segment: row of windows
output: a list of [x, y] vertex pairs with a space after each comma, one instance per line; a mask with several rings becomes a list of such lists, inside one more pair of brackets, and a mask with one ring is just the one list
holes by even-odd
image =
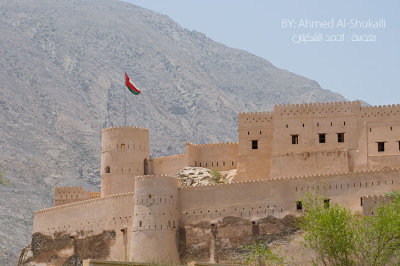
[[[381, 142], [377, 142], [378, 153], [379, 152], [384, 152], [385, 150], [385, 142], [383, 141]], [[400, 152], [400, 141], [397, 141], [398, 149]]]
[[[199, 166], [197, 162], [196, 160], [195, 163], [195, 167], [200, 166], [198, 167], [208, 167], [209, 165], [212, 167], [216, 166], [216, 167], [220, 166], [219, 162], [218, 161], [214, 163], [215, 162], [211, 162], [210, 164], [207, 162], [205, 164], [201, 162], [200, 161]], [[222, 161], [222, 166], [226, 166], [227, 165], [225, 161]], [[234, 166], [234, 161], [231, 161], [231, 165]]]
[[[319, 133], [318, 136], [319, 143], [326, 143], [326, 133]], [[339, 143], [343, 143], [344, 141], [344, 133], [337, 133], [337, 142]], [[297, 134], [295, 135], [291, 135], [292, 140], [292, 144], [298, 144], [299, 142], [299, 135]]]
[[[319, 122], [317, 122], [316, 125], [318, 128], [320, 126]], [[343, 123], [343, 126], [347, 125], [346, 124], [345, 120]], [[330, 122], [330, 126], [333, 126], [333, 122]], [[305, 127], [305, 125], [306, 124], [302, 123], [302, 127]], [[289, 126], [290, 125], [286, 124], [286, 128], [289, 128]]]
[[[319, 143], [326, 143], [326, 133], [322, 133], [318, 134], [319, 139]], [[297, 134], [293, 135], [291, 135], [292, 144], [298, 144], [299, 142], [299, 135]], [[344, 133], [337, 133], [337, 139], [338, 143], [343, 143], [344, 141]], [[258, 140], [252, 140], [251, 145], [252, 149], [258, 149]]]

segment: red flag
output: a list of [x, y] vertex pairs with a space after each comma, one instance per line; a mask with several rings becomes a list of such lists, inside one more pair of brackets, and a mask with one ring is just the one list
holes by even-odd
[[125, 83], [130, 92], [134, 94], [135, 95], [137, 95], [141, 93], [141, 91], [136, 88], [130, 81], [128, 76], [125, 72], [125, 76], [126, 80]]

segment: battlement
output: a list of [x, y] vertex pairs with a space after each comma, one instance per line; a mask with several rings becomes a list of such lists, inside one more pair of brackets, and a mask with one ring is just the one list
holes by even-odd
[[169, 179], [173, 180], [180, 181], [180, 179], [174, 176], [168, 175], [144, 175], [140, 176], [136, 176], [135, 178], [135, 182], [147, 181], [153, 179]]
[[103, 202], [107, 201], [111, 199], [124, 198], [129, 197], [133, 197], [134, 192], [128, 192], [130, 193], [113, 194], [108, 196], [90, 199], [80, 201], [62, 205], [49, 208], [42, 209], [35, 211], [35, 216], [57, 211], [67, 209], [79, 208], [79, 207], [88, 205], [92, 203]]
[[255, 112], [243, 113], [239, 113], [238, 116], [239, 127], [246, 125], [258, 125], [262, 124], [263, 126], [271, 124], [271, 123], [273, 119], [273, 113], [269, 111], [264, 111], [266, 112]]
[[82, 192], [84, 191], [82, 187], [83, 186], [73, 186], [71, 187], [56, 187], [55, 189], [55, 193], [67, 193]]
[[374, 173], [383, 173], [398, 172], [400, 175], [400, 168], [387, 168], [383, 169], [377, 169], [367, 170], [352, 172], [342, 172], [328, 173], [312, 175], [294, 176], [290, 177], [276, 178], [266, 179], [264, 178], [232, 182], [228, 183], [216, 183], [204, 185], [200, 185], [195, 187], [181, 187], [180, 190], [198, 190], [205, 189], [210, 187], [214, 187], [221, 186], [219, 187], [228, 186], [232, 186], [249, 183], [266, 183], [285, 182], [289, 182], [307, 180], [311, 180], [317, 178], [325, 177], [327, 178], [337, 176], [345, 176], [349, 178], [362, 176]]
[[398, 105], [386, 105], [380, 106], [382, 105], [376, 106], [362, 107], [361, 112], [362, 117], [365, 118], [378, 118], [392, 116], [397, 115], [395, 116], [400, 116], [400, 104], [396, 104]]
[[306, 115], [315, 116], [342, 116], [356, 114], [361, 110], [361, 105], [360, 101], [348, 101], [346, 102], [336, 102], [316, 103], [294, 104], [289, 104], [275, 105], [273, 115], [275, 117], [283, 117], [302, 116]]
[[114, 127], [106, 128], [102, 130], [103, 133], [112, 131], [121, 130], [121, 129], [124, 130], [136, 130], [134, 129], [144, 130], [148, 132], [148, 129], [143, 127], [131, 126], [127, 126], [129, 127]]
[[160, 161], [164, 160], [173, 159], [177, 158], [184, 157], [184, 154], [177, 154], [175, 155], [166, 156], [160, 157], [152, 158], [153, 161]]
[[206, 148], [222, 146], [231, 145], [238, 145], [238, 143], [236, 142], [228, 142], [216, 143], [200, 144], [196, 144], [188, 142], [187, 141], [185, 145], [188, 145], [193, 146], [199, 148]]

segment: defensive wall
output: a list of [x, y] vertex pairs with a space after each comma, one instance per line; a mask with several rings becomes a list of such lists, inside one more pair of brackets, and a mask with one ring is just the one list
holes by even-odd
[[86, 191], [81, 187], [57, 187], [55, 188], [54, 201], [54, 206], [57, 206], [76, 202], [91, 199], [98, 198], [101, 196], [101, 192]]
[[375, 211], [377, 207], [383, 205], [393, 202], [393, 198], [389, 196], [381, 195], [366, 195], [368, 196], [364, 196], [361, 198], [362, 210], [362, 214], [365, 216], [373, 216]]
[[227, 184], [219, 184], [195, 187], [182, 187], [179, 191], [179, 197], [181, 216], [181, 220], [187, 223], [197, 223], [201, 221], [215, 222], [227, 216], [234, 216], [254, 220], [270, 215], [281, 218], [289, 214], [294, 214], [298, 213], [296, 202], [307, 192], [316, 192], [324, 195], [332, 201], [348, 207], [353, 211], [362, 211], [361, 196], [373, 194], [382, 194], [388, 191], [400, 190], [400, 169], [388, 169], [386, 170], [372, 170], [349, 173], [339, 173], [310, 176], [303, 176], [288, 178], [281, 178], [266, 180], [259, 180], [245, 181]]
[[68, 234], [72, 237], [79, 239], [101, 234], [105, 231], [111, 231], [115, 233], [114, 237], [113, 244], [110, 248], [110, 259], [123, 260], [130, 255], [125, 253], [130, 251], [130, 241], [126, 241], [131, 239], [131, 230], [133, 222], [134, 202], [134, 196], [132, 191], [131, 193], [117, 194], [99, 198], [87, 200], [36, 211], [34, 215], [33, 228], [33, 234], [38, 233], [49, 236], [54, 236], [57, 234]]
[[206, 168], [224, 171], [235, 169], [237, 168], [238, 156], [238, 143], [229, 142], [225, 143], [198, 144], [186, 143], [185, 148], [185, 166], [198, 167], [204, 167]]
[[170, 156], [155, 158], [151, 159], [150, 163], [151, 165], [151, 174], [158, 175], [174, 175], [183, 168], [185, 167], [185, 155], [183, 154], [177, 154], [179, 155], [174, 155]]

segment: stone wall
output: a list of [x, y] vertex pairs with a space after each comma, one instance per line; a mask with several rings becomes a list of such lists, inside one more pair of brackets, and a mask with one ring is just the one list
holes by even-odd
[[[92, 236], [100, 236], [106, 232], [112, 232], [113, 238], [109, 242], [110, 256], [105, 259], [112, 259], [124, 260], [129, 254], [130, 248], [131, 230], [133, 222], [133, 210], [134, 202], [133, 193], [126, 193], [124, 194], [118, 194], [105, 197], [78, 202], [37, 211], [35, 212], [32, 233], [42, 235], [46, 241], [68, 238], [81, 239], [86, 239]], [[56, 246], [52, 252], [55, 257], [62, 253], [63, 246], [58, 250]], [[66, 252], [67, 256], [70, 252]]]
[[223, 171], [225, 171], [237, 168], [238, 158], [238, 143], [222, 143], [202, 144], [198, 144], [186, 143], [185, 148], [185, 161], [188, 165], [184, 166], [201, 167]]
[[361, 199], [362, 208], [362, 212], [364, 216], [370, 216], [374, 215], [375, 209], [376, 211], [377, 206], [386, 204], [392, 202], [393, 199], [391, 197], [382, 195], [374, 195], [370, 196], [363, 196]]
[[62, 205], [76, 202], [91, 199], [98, 198], [101, 196], [100, 192], [86, 191], [84, 191], [82, 187], [57, 187], [55, 188], [54, 201], [54, 206], [58, 206]]
[[185, 167], [185, 159], [183, 154], [178, 154], [180, 155], [166, 156], [167, 157], [154, 158], [151, 160], [152, 168], [152, 174], [157, 175], [174, 175], [183, 168]]

